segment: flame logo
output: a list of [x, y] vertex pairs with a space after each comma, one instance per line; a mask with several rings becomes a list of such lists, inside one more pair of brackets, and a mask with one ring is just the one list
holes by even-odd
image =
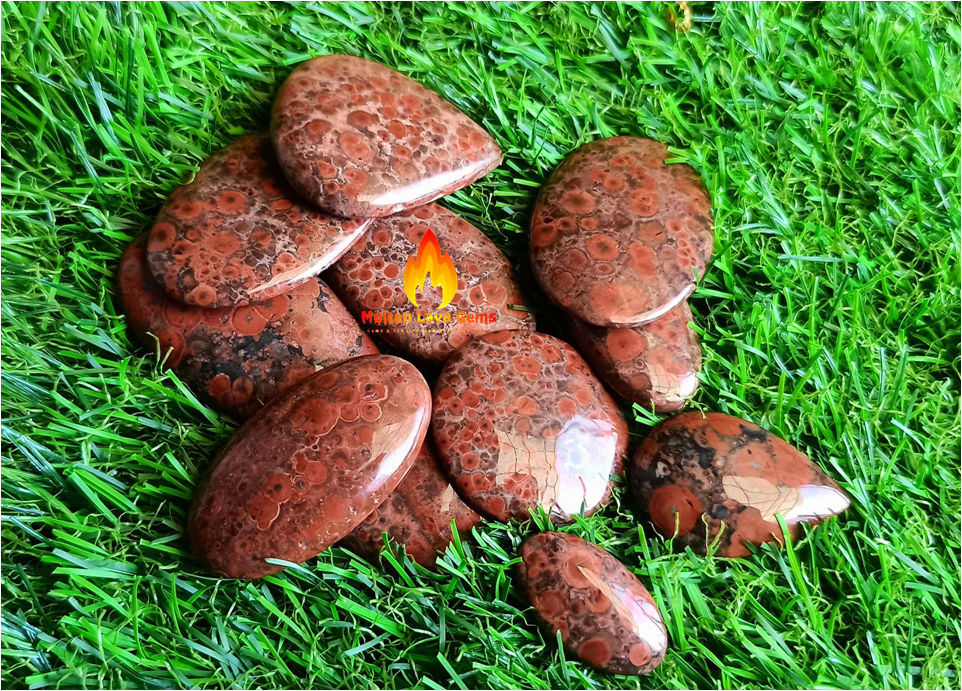
[[457, 291], [457, 275], [454, 264], [449, 255], [442, 253], [437, 239], [432, 231], [428, 230], [420, 242], [416, 255], [408, 259], [403, 275], [403, 284], [405, 292], [411, 303], [417, 306], [416, 292], [418, 288], [423, 290], [426, 278], [430, 273], [432, 286], [442, 288], [442, 300], [437, 309], [441, 309], [450, 303]]

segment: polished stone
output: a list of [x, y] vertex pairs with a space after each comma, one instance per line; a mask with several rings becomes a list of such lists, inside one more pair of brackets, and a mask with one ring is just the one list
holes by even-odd
[[313, 210], [295, 196], [276, 166], [267, 136], [253, 135], [243, 137], [204, 161], [192, 181], [176, 188], [162, 208], [151, 231], [147, 249], [149, 269], [168, 295], [179, 301], [201, 307], [225, 307], [262, 301], [287, 291], [295, 285], [312, 278], [339, 258], [364, 231], [370, 220], [344, 220]]
[[480, 336], [459, 349], [446, 362], [435, 386], [433, 429], [443, 467], [458, 491], [472, 507], [497, 520], [528, 519], [530, 510], [540, 506], [558, 522], [570, 521], [573, 514], [590, 515], [610, 498], [611, 476], [620, 473], [627, 442], [626, 424], [613, 400], [590, 371], [586, 363], [571, 346], [551, 336], [529, 331], [505, 331]]
[[439, 95], [388, 67], [360, 58], [346, 55], [327, 55], [301, 63], [285, 81], [275, 100], [271, 128], [278, 159], [293, 187], [320, 208], [344, 217], [385, 216], [426, 203], [460, 189], [490, 172], [500, 164], [502, 152], [487, 132]]
[[681, 409], [697, 390], [702, 357], [697, 335], [688, 325], [692, 318], [687, 302], [683, 302], [658, 319], [637, 327], [599, 327], [571, 317], [569, 323], [573, 343], [600, 378], [615, 392], [629, 401], [660, 413], [674, 412]]
[[[402, 352], [420, 360], [442, 362], [457, 348], [479, 334], [512, 329], [535, 328], [535, 318], [530, 312], [512, 307], [525, 306], [511, 263], [482, 232], [460, 217], [436, 204], [429, 204], [413, 210], [374, 221], [369, 230], [328, 272], [327, 279], [366, 329]], [[386, 323], [405, 312], [412, 315], [412, 323]], [[419, 313], [422, 319], [438, 315], [449, 320], [418, 322]], [[408, 295], [416, 296], [416, 306]], [[383, 321], [374, 323], [377, 315]], [[429, 279], [422, 274], [429, 271]]]
[[665, 537], [675, 536], [675, 542], [703, 554], [720, 533], [716, 554], [723, 557], [740, 557], [750, 555], [748, 544], [758, 545], [773, 540], [782, 542], [782, 533], [775, 516], [781, 513], [793, 538], [799, 536], [801, 523], [815, 524], [846, 509], [851, 501], [839, 486], [803, 454], [785, 441], [747, 421], [720, 413], [688, 412], [673, 417], [656, 426], [635, 452], [629, 475], [631, 491], [643, 513]]
[[631, 137], [615, 137], [589, 143], [568, 156], [548, 180], [533, 210], [530, 241], [531, 262], [536, 278], [552, 300], [582, 320], [600, 326], [635, 326], [654, 320], [687, 298], [703, 273], [713, 247], [712, 217], [707, 193], [695, 170], [684, 164], [665, 165], [666, 146], [650, 140]]
[[606, 551], [575, 536], [556, 532], [543, 532], [530, 537], [521, 546], [521, 579], [533, 607], [552, 638], [559, 632], [566, 648], [582, 660], [606, 672], [629, 675], [648, 674], [660, 664], [667, 650], [667, 631], [655, 602], [643, 584], [620, 562]]
[[372, 561], [376, 559], [384, 547], [383, 533], [387, 534], [398, 545], [404, 547], [407, 555], [416, 562], [430, 569], [435, 565], [438, 553], [444, 551], [452, 539], [452, 520], [459, 533], [463, 534], [482, 521], [482, 517], [466, 505], [458, 496], [439, 468], [437, 458], [426, 439], [411, 469], [389, 498], [359, 525], [348, 537], [341, 541], [341, 545]]
[[204, 309], [179, 303], [168, 297], [146, 269], [146, 235], [140, 235], [122, 255], [119, 271], [120, 299], [131, 334], [147, 349], [154, 350], [159, 342], [161, 354], [167, 356], [166, 362], [202, 401], [239, 419], [244, 419], [262, 408], [265, 403], [319, 369], [359, 356], [377, 353], [378, 349], [328, 287], [316, 277], [292, 288], [289, 292], [256, 304], [231, 308]]
[[283, 567], [265, 562], [268, 557], [301, 564], [349, 534], [394, 491], [412, 465], [427, 431], [430, 415], [430, 389], [414, 366], [394, 356], [372, 355], [348, 361], [316, 373], [280, 396], [244, 425], [224, 449], [197, 492], [189, 517], [188, 533], [193, 549], [218, 576], [256, 578], [280, 571]]

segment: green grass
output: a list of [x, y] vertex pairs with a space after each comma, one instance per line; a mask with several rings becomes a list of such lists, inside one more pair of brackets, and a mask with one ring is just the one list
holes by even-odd
[[[960, 193], [960, 12], [958, 4], [696, 5], [692, 32], [676, 34], [667, 18], [674, 4], [122, 4], [3, 4], [2, 143], [2, 683], [4, 687], [487, 687], [510, 688], [956, 687], [960, 686]], [[621, 490], [606, 510], [569, 528], [615, 553], [648, 584], [666, 617], [672, 650], [651, 678], [611, 677], [566, 658], [555, 640], [541, 634], [512, 576], [517, 545], [535, 526], [486, 524], [428, 574], [403, 559], [372, 567], [339, 548], [263, 582], [232, 582], [208, 577], [185, 549], [183, 527], [194, 479], [232, 432], [231, 422], [202, 407], [176, 378], [132, 346], [114, 302], [114, 274], [124, 243], [147, 226], [170, 190], [210, 152], [265, 124], [273, 94], [294, 63], [331, 51], [359, 54], [389, 65], [439, 91], [488, 128], [506, 151], [501, 169], [444, 202], [488, 232], [519, 267], [529, 292], [536, 295], [526, 263], [526, 233], [531, 204], [548, 172], [574, 147], [599, 137], [625, 133], [654, 137], [701, 172], [711, 193], [716, 221], [716, 255], [692, 302], [706, 360], [694, 407], [744, 416], [791, 440], [837, 478], [854, 499], [850, 510], [784, 550], [764, 548], [752, 558], [731, 562], [675, 552], [662, 539], [645, 536]], [[633, 449], [653, 419], [645, 411], [629, 411]], [[562, 334], [554, 309], [535, 296], [543, 330]]]

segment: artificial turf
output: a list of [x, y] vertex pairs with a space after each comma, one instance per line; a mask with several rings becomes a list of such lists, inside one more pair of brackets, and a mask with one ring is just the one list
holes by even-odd
[[[45, 3], [2, 5], [2, 683], [3, 687], [486, 687], [509, 688], [959, 687], [960, 683], [960, 272], [960, 10], [958, 4], [696, 4], [690, 33], [674, 30], [675, 4], [353, 4]], [[566, 658], [555, 639], [542, 635], [513, 578], [518, 543], [535, 525], [487, 523], [443, 558], [436, 574], [395, 558], [374, 567], [337, 547], [295, 569], [252, 583], [210, 577], [188, 554], [182, 533], [192, 485], [235, 424], [200, 405], [157, 358], [134, 349], [114, 302], [117, 261], [128, 239], [147, 228], [169, 191], [209, 153], [266, 124], [272, 95], [295, 63], [334, 51], [357, 54], [389, 65], [438, 91], [486, 127], [505, 149], [505, 163], [487, 178], [443, 200], [489, 234], [519, 268], [544, 331], [564, 335], [557, 313], [533, 287], [525, 253], [530, 206], [549, 171], [578, 144], [617, 133], [653, 137], [700, 171], [710, 191], [716, 226], [715, 256], [691, 303], [706, 360], [694, 409], [719, 410], [751, 419], [796, 444], [838, 480], [854, 500], [849, 511], [790, 545], [736, 561], [697, 557], [644, 532], [623, 491], [600, 513], [567, 529], [609, 549], [645, 581], [666, 616], [671, 649], [664, 663], [648, 678], [613, 677]], [[627, 407], [634, 447], [656, 417]]]

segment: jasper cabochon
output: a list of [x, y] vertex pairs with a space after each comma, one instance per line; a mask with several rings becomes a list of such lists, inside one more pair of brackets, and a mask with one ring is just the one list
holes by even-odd
[[265, 300], [315, 276], [341, 256], [368, 226], [369, 219], [342, 220], [306, 206], [293, 192], [276, 165], [267, 136], [249, 134], [204, 160], [192, 181], [175, 189], [161, 210], [152, 229], [147, 247], [149, 269], [168, 295], [182, 302], [201, 307], [225, 307]]
[[[364, 324], [365, 328], [400, 350], [420, 360], [442, 362], [456, 349], [476, 335], [488, 332], [536, 327], [534, 316], [523, 309], [524, 302], [510, 263], [490, 239], [464, 219], [436, 204], [428, 204], [411, 211], [376, 220], [368, 231], [328, 272], [328, 280], [356, 316], [363, 320], [365, 311], [420, 312], [425, 315], [433, 313], [446, 303], [445, 311], [452, 315], [451, 321], [431, 324]], [[419, 267], [431, 273], [429, 279], [413, 270]], [[405, 275], [420, 288], [406, 286]], [[409, 298], [409, 291], [418, 298], [415, 306]], [[429, 233], [433, 234], [434, 243], [424, 242]]]
[[252, 305], [230, 308], [202, 309], [170, 300], [146, 269], [146, 235], [141, 235], [132, 242], [122, 257], [119, 272], [120, 299], [132, 334], [146, 349], [155, 349], [155, 336], [163, 354], [170, 351], [166, 364], [175, 370], [201, 400], [239, 419], [244, 419], [259, 410], [272, 398], [318, 370], [354, 357], [377, 353], [378, 349], [332, 292], [321, 280], [314, 278], [296, 286], [287, 293]]
[[499, 166], [502, 152], [490, 136], [453, 105], [434, 92], [388, 67], [350, 55], [327, 55], [304, 62], [295, 69], [281, 87], [274, 103], [271, 131], [279, 163], [296, 190], [319, 207], [343, 217], [380, 217], [419, 206], [464, 187]]
[[590, 142], [567, 157], [546, 183], [533, 210], [529, 248], [532, 267], [539, 283], [552, 300], [582, 320], [600, 326], [635, 326], [654, 320], [684, 300], [694, 289], [696, 280], [703, 274], [713, 247], [712, 220], [707, 192], [695, 170], [684, 164], [666, 165], [667, 148], [661, 143], [634, 137], [617, 137]]
[[775, 515], [782, 514], [793, 539], [799, 535], [801, 523], [815, 524], [846, 509], [851, 501], [837, 484], [803, 454], [785, 441], [747, 421], [720, 413], [689, 412], [678, 415], [657, 425], [636, 451], [629, 472], [631, 490], [638, 505], [662, 534], [702, 554], [721, 532], [716, 554], [723, 557], [749, 556], [748, 544], [758, 545], [773, 540], [781, 542], [782, 534]]
[[532, 606], [552, 637], [560, 631], [565, 647], [584, 661], [607, 672], [629, 675], [648, 674], [660, 664], [667, 650], [667, 633], [661, 614], [647, 589], [621, 562], [604, 550], [575, 536], [556, 532], [542, 532], [526, 540], [521, 547], [520, 576]]
[[348, 534], [393, 492], [413, 463], [426, 434], [430, 416], [430, 389], [414, 366], [394, 356], [374, 355], [348, 361], [314, 374], [269, 404], [260, 414], [250, 419], [226, 446], [197, 493], [189, 517], [188, 532], [193, 549], [219, 576], [256, 578], [280, 571], [282, 567], [264, 562], [269, 557], [299, 563], [313, 557]]

